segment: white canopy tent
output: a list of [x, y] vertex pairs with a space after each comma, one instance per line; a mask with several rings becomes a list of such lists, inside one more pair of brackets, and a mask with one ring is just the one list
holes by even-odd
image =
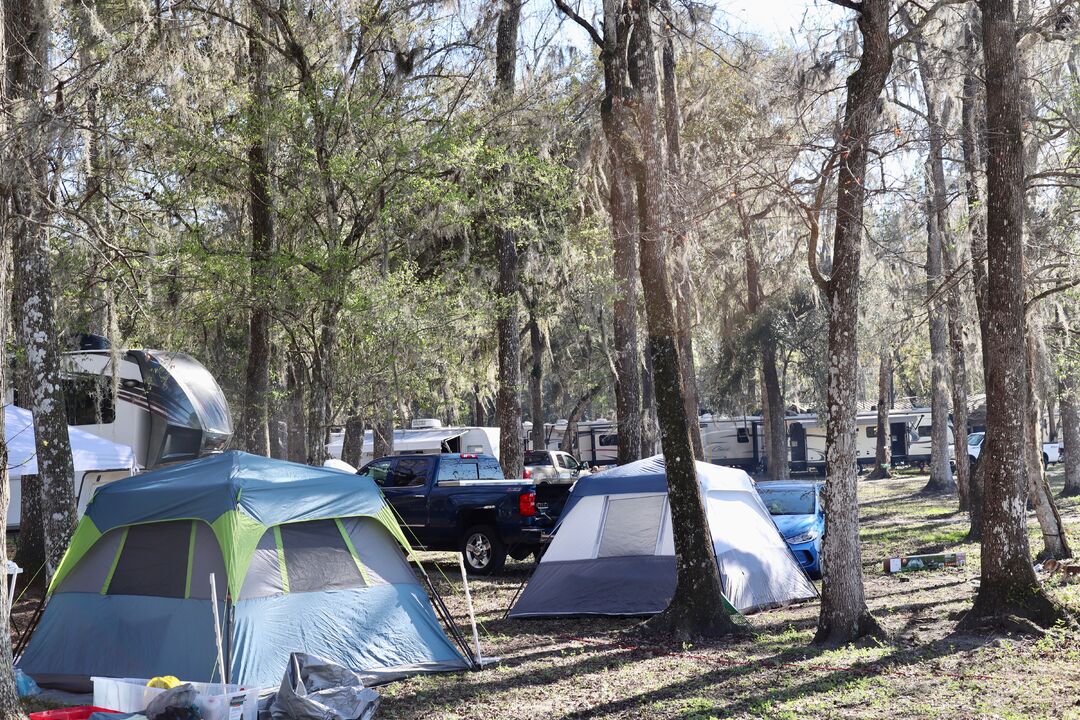
[[[71, 444], [78, 510], [81, 515], [97, 486], [133, 474], [137, 468], [135, 454], [131, 447], [113, 442], [73, 427], [69, 427], [69, 439]], [[20, 526], [21, 476], [38, 474], [36, 444], [31, 412], [8, 404], [5, 408], [5, 437], [8, 453], [8, 467], [11, 496], [7, 516], [8, 528]]]

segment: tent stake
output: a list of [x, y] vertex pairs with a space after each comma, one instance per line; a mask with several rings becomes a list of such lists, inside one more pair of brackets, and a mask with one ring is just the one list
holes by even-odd
[[482, 666], [482, 656], [472, 600], [467, 577], [463, 554], [459, 554], [458, 556], [461, 575], [464, 586], [465, 596], [471, 624], [474, 643], [475, 645], [477, 662]]

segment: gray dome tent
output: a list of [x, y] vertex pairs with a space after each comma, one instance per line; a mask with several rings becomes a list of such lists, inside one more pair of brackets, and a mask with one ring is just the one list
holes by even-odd
[[[665, 610], [674, 592], [676, 581], [674, 547], [663, 457], [656, 456], [580, 479], [574, 488], [553, 541], [509, 616], [518, 618], [569, 615], [651, 615]], [[697, 462], [697, 473], [725, 595], [739, 612], [748, 612], [816, 597], [817, 592], [780, 534], [755, 489], [751, 478], [743, 471]]]

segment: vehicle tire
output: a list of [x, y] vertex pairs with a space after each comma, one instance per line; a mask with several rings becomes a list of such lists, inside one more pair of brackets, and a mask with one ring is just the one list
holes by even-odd
[[495, 529], [488, 525], [475, 525], [466, 530], [461, 539], [460, 548], [467, 572], [471, 575], [483, 576], [500, 572], [506, 563], [507, 549]]
[[1049, 462], [1048, 455], [1045, 453], [1042, 454], [1042, 459], [1043, 469], [1045, 470], [1049, 467]]

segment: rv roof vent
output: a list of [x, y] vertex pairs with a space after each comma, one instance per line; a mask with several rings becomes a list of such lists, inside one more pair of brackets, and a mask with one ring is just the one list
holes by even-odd
[[557, 426], [564, 426], [568, 425], [568, 420], [566, 419], [558, 419], [555, 424]]
[[437, 429], [443, 427], [441, 420], [430, 418], [419, 418], [413, 420], [411, 424], [411, 429]]

